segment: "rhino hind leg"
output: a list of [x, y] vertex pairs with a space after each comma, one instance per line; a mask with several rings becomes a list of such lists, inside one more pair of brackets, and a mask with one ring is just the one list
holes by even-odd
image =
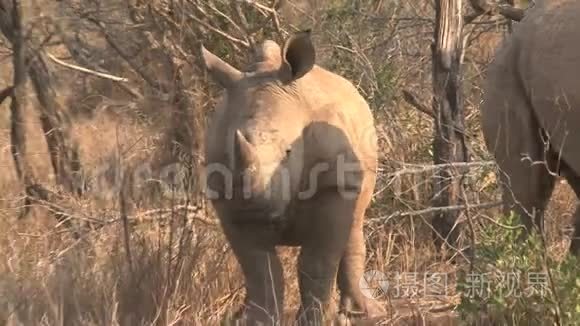
[[573, 217], [574, 221], [574, 231], [572, 239], [570, 244], [569, 251], [571, 253], [577, 256], [580, 256], [580, 204], [576, 205], [576, 209]]
[[569, 252], [577, 256], [580, 256], [580, 205], [577, 205], [576, 210], [573, 217], [574, 219], [574, 231], [572, 239], [570, 245]]
[[514, 88], [512, 81], [499, 78], [489, 82], [498, 84], [487, 92], [482, 111], [482, 126], [487, 147], [493, 154], [499, 168], [499, 179], [502, 189], [503, 213], [508, 214], [512, 211], [521, 218], [526, 229], [523, 235], [525, 237], [535, 224], [543, 232], [543, 214], [555, 185], [555, 176], [550, 169], [553, 165], [553, 157], [546, 148], [540, 126], [532, 113], [533, 109], [526, 100], [523, 94], [515, 93], [508, 96], [501, 94], [502, 90]]
[[[528, 233], [536, 226], [539, 232], [544, 232], [543, 222], [545, 209], [547, 205], [555, 185], [555, 177], [548, 171], [544, 165], [528, 166], [514, 162], [500, 166], [500, 178], [502, 186], [502, 197], [504, 204], [504, 214], [508, 214], [512, 211], [521, 218], [526, 229], [525, 235]], [[514, 156], [513, 161], [518, 159]]]
[[[580, 256], [580, 204], [577, 204], [575, 212], [573, 216], [574, 230], [572, 239], [570, 245], [569, 252], [577, 256]], [[566, 164], [565, 169], [563, 174], [566, 179], [568, 183], [575, 193], [578, 199], [580, 199], [580, 176], [574, 172]]]

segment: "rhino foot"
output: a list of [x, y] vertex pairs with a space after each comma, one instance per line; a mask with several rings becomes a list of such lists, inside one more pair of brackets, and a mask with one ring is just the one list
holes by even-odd
[[343, 302], [341, 308], [341, 310], [337, 317], [336, 325], [353, 325], [352, 320], [358, 320], [362, 321], [365, 320], [374, 319], [378, 317], [386, 316], [386, 309], [376, 301], [368, 298], [364, 299], [362, 303], [354, 304], [352, 298], [348, 297], [347, 298], [343, 298]]
[[277, 321], [272, 318], [265, 315], [263, 311], [258, 311], [255, 309], [248, 308], [246, 305], [242, 305], [241, 307], [232, 314], [224, 317], [222, 320], [221, 325], [226, 326], [252, 326], [256, 325], [271, 326], [276, 326], [280, 325], [280, 321]]
[[350, 319], [345, 312], [341, 312], [337, 314], [334, 324], [338, 326], [351, 326], [352, 324], [351, 320]]

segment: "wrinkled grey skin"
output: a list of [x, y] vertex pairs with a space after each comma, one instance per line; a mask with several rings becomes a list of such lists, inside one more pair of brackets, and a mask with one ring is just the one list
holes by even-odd
[[[543, 214], [553, 190], [557, 173], [565, 177], [577, 196], [580, 196], [580, 108], [580, 19], [580, 0], [553, 0], [544, 4], [538, 4], [528, 11], [524, 20], [515, 26], [513, 33], [498, 50], [494, 60], [489, 67], [484, 88], [484, 97], [481, 109], [482, 127], [487, 147], [493, 153], [502, 173], [500, 179], [503, 185], [504, 208], [506, 213], [512, 209], [524, 219], [527, 231], [536, 224], [542, 232]], [[580, 254], [580, 208], [576, 209], [574, 238], [571, 244], [571, 253]]]
[[251, 325], [259, 321], [268, 325], [281, 322], [284, 307], [282, 266], [274, 248], [280, 245], [301, 247], [298, 265], [301, 306], [296, 320], [302, 323], [319, 323], [327, 316], [334, 314], [330, 300], [333, 287], [336, 280], [341, 294], [341, 310], [353, 309], [372, 316], [383, 311], [377, 303], [363, 296], [358, 285], [364, 270], [365, 250], [363, 231], [364, 213], [370, 202], [376, 179], [377, 157], [377, 141], [373, 118], [368, 106], [352, 84], [343, 78], [315, 65], [315, 51], [308, 32], [300, 32], [289, 38], [282, 48], [273, 41], [266, 41], [256, 49], [256, 60], [245, 72], [241, 72], [202, 47], [204, 62], [211, 76], [225, 91], [208, 126], [206, 148], [207, 192], [218, 215], [224, 232], [242, 268], [245, 279], [246, 293], [245, 305], [238, 317]]

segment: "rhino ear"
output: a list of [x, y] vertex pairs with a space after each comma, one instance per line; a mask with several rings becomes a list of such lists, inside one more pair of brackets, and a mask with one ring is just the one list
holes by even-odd
[[282, 51], [282, 57], [284, 62], [283, 69], [282, 78], [290, 81], [298, 79], [310, 71], [313, 67], [315, 63], [315, 50], [311, 38], [311, 30], [310, 29], [296, 33], [285, 41]]
[[203, 63], [213, 79], [221, 86], [225, 88], [230, 88], [238, 81], [243, 77], [243, 73], [238, 70], [227, 63], [209, 51], [201, 44], [201, 51], [202, 59]]

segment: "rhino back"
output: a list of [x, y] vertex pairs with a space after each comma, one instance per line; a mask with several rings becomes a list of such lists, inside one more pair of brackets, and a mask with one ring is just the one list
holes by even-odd
[[344, 114], [352, 118], [368, 121], [372, 121], [372, 114], [365, 100], [351, 82], [341, 76], [331, 72], [319, 66], [315, 66], [309, 73], [299, 80], [299, 85], [300, 91], [303, 95], [311, 104], [311, 109], [315, 111], [320, 109], [329, 104], [336, 104], [338, 109]]
[[319, 147], [314, 150], [318, 160], [335, 160], [337, 153], [351, 151], [362, 164], [363, 168], [371, 173], [375, 173], [377, 162], [377, 139], [373, 116], [368, 104], [351, 82], [347, 79], [316, 65], [312, 71], [301, 79], [299, 84], [300, 92], [309, 103], [308, 107], [311, 112], [312, 120], [321, 123], [334, 127], [342, 133], [345, 137], [339, 137], [333, 132], [328, 133], [321, 130], [309, 136], [317, 138], [312, 143]]

